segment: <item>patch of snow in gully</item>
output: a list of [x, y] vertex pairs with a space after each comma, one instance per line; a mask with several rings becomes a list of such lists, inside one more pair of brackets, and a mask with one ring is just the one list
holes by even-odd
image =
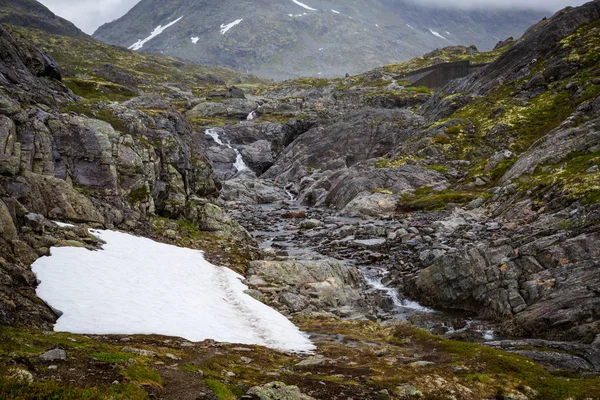
[[147, 38], [143, 39], [139, 39], [138, 41], [128, 48], [128, 49], [136, 51], [141, 49], [145, 43], [146, 43], [156, 37], [162, 33], [168, 28], [181, 20], [184, 17], [181, 17], [164, 26], [160, 25], [154, 29], [151, 34]]
[[331, 11], [336, 14], [340, 14], [340, 12], [332, 9]]
[[75, 225], [67, 223], [65, 223], [57, 221], [51, 221], [55, 224], [61, 228], [72, 227], [76, 226]]
[[191, 40], [193, 44], [197, 44], [198, 40], [199, 42], [199, 37], [191, 37]]
[[85, 334], [158, 334], [183, 337], [192, 341], [211, 339], [222, 342], [261, 345], [285, 351], [312, 351], [314, 347], [306, 336], [281, 314], [243, 292], [248, 289], [242, 282], [243, 277], [227, 268], [215, 266], [205, 260], [201, 251], [177, 247], [119, 232], [106, 230], [90, 230], [94, 235], [106, 242], [102, 250], [94, 251], [71, 247], [51, 248], [51, 257], [42, 257], [33, 264], [32, 269], [41, 281], [36, 294], [54, 308], [64, 313], [57, 321], [54, 330]]
[[446, 38], [437, 32], [432, 30], [433, 29], [429, 29], [429, 30], [434, 36], [447, 40]]
[[317, 9], [311, 7], [297, 0], [292, 0], [293, 2], [299, 6], [300, 6], [308, 10], [315, 11], [317, 11]]
[[221, 24], [220, 28], [221, 28], [220, 32], [224, 35], [231, 29], [235, 26], [239, 24], [243, 21], [243, 19], [239, 19], [229, 24]]

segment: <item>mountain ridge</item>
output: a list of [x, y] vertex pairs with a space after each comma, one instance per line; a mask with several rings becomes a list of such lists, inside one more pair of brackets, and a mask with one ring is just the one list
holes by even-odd
[[406, 61], [436, 48], [451, 45], [475, 45], [483, 49], [491, 49], [500, 41], [510, 36], [518, 37], [533, 23], [541, 19], [545, 13], [530, 10], [508, 11], [468, 11], [419, 6], [409, 2], [349, 1], [344, 2], [312, 0], [302, 2], [265, 0], [234, 2], [229, 0], [216, 3], [196, 0], [171, 0], [167, 2], [143, 0], [118, 20], [102, 25], [93, 35], [104, 42], [130, 48], [138, 41], [150, 37], [154, 29], [174, 24], [144, 44], [139, 50], [168, 54], [202, 64], [223, 65], [262, 76], [279, 79], [304, 76], [323, 77], [341, 76], [347, 73], [354, 74], [393, 62]]

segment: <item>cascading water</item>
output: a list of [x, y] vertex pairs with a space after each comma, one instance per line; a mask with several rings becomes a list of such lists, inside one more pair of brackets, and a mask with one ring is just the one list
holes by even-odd
[[373, 268], [367, 269], [360, 269], [367, 283], [374, 289], [385, 293], [392, 301], [395, 307], [399, 310], [413, 310], [419, 312], [432, 312], [434, 311], [414, 301], [403, 298], [401, 298], [396, 289], [385, 285], [382, 280], [389, 272], [379, 268]]
[[249, 170], [249, 167], [245, 163], [240, 152], [236, 148], [232, 147], [229, 142], [225, 143], [221, 140], [220, 135], [224, 131], [220, 128], [210, 128], [205, 130], [205, 134], [213, 138], [214, 141], [221, 146], [224, 146], [231, 149], [235, 151], [236, 156], [236, 160], [234, 164], [233, 164], [237, 171], [240, 172], [245, 170]]

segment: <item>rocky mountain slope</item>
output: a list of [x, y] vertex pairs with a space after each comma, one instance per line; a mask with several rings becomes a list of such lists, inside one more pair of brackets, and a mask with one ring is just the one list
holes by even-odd
[[84, 36], [83, 32], [70, 22], [62, 18], [57, 16], [44, 6], [35, 0], [3, 0], [0, 6], [0, 22], [17, 26], [39, 29], [53, 34], [71, 36]]
[[[279, 113], [313, 119], [314, 125], [274, 158], [273, 165], [262, 175], [290, 188], [303, 204], [332, 207], [347, 215], [379, 216], [399, 212], [413, 223], [411, 231], [376, 248], [382, 254], [392, 254], [385, 266], [395, 271], [397, 285], [432, 306], [467, 310], [505, 322], [506, 332], [594, 342], [598, 329], [598, 164], [597, 143], [598, 115], [598, 13], [600, 2], [594, 1], [576, 9], [567, 9], [531, 28], [521, 39], [489, 66], [470, 76], [452, 83], [419, 106], [414, 88], [404, 88], [384, 71], [338, 81], [286, 82], [269, 92], [262, 108], [266, 118]], [[232, 142], [251, 147], [248, 126], [224, 128]], [[412, 106], [416, 113], [394, 108]], [[380, 88], [367, 94], [360, 87]], [[437, 215], [433, 210], [447, 210]]]
[[[0, 398], [14, 398], [315, 399], [489, 399], [595, 399], [600, 391], [598, 228], [598, 171], [600, 4], [598, 0], [576, 9], [567, 9], [529, 29], [523, 38], [485, 54], [466, 47], [450, 46], [402, 64], [389, 65], [363, 74], [335, 80], [302, 78], [270, 84], [229, 70], [193, 66], [172, 58], [126, 51], [93, 40], [51, 35], [41, 30], [0, 27], [0, 301]], [[76, 246], [98, 251], [103, 246], [87, 228], [113, 229], [204, 251], [209, 261], [244, 274], [250, 295], [286, 314], [316, 344], [315, 354], [285, 354], [257, 346], [200, 342], [153, 335], [79, 335], [49, 331], [59, 314], [34, 295], [38, 283], [29, 266], [57, 246]], [[491, 61], [487, 67], [436, 92], [397, 78], [413, 69], [453, 60]], [[52, 220], [74, 223], [73, 227], [58, 226]], [[406, 300], [417, 299], [434, 312]]]
[[99, 28], [94, 36], [104, 42], [138, 50], [175, 56], [201, 64], [229, 66], [241, 71], [278, 79], [305, 76], [342, 76], [346, 73], [356, 73], [394, 62], [407, 60], [439, 47], [463, 44], [473, 44], [481, 48], [490, 49], [500, 41], [510, 36], [518, 37], [532, 24], [540, 20], [545, 14], [524, 9], [505, 11], [468, 11], [419, 5], [409, 1], [276, 1], [272, 0], [250, 1], [143, 0], [124, 16]]

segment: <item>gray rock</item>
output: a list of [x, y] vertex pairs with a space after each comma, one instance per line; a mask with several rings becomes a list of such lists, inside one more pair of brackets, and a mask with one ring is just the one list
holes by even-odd
[[54, 349], [46, 352], [39, 357], [43, 361], [66, 361], [67, 359], [67, 353], [65, 350], [59, 349]]
[[153, 358], [157, 357], [157, 353], [155, 352], [143, 349], [135, 348], [126, 346], [121, 349], [121, 351], [137, 355], [144, 357], [148, 357]]
[[251, 388], [247, 393], [255, 398], [262, 400], [315, 400], [311, 397], [302, 393], [298, 387], [294, 386], [289, 386], [281, 382], [272, 382], [264, 385]]

